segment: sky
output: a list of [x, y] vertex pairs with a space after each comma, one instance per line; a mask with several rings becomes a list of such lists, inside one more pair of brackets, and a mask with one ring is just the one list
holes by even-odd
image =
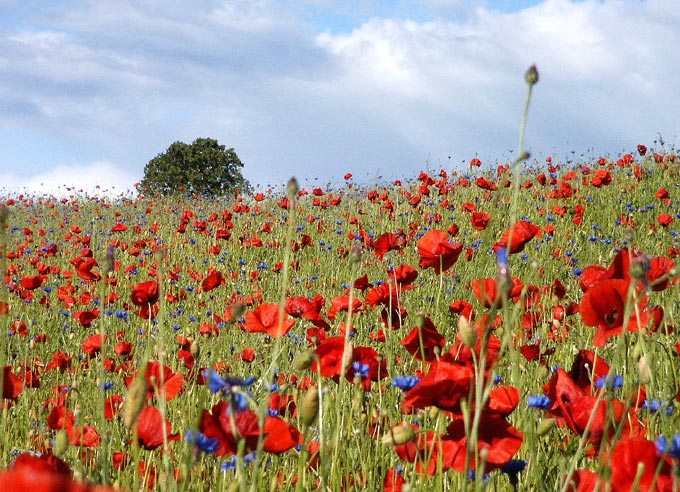
[[642, 143], [650, 148], [673, 149], [680, 130], [678, 83], [680, 79], [680, 11], [675, 0], [199, 0], [168, 2], [152, 0], [0, 0], [0, 193], [61, 193], [70, 188], [104, 194], [127, 193], [142, 177], [146, 163], [174, 143], [208, 136], [235, 150], [244, 165], [243, 174], [254, 186], [278, 187], [294, 176], [303, 184], [338, 182], [349, 171], [357, 182], [413, 178], [420, 170], [459, 169], [476, 156], [489, 166], [513, 160], [527, 91], [523, 75], [530, 64], [536, 64], [541, 78], [533, 90], [525, 146], [539, 163], [549, 156], [561, 161], [621, 155]]

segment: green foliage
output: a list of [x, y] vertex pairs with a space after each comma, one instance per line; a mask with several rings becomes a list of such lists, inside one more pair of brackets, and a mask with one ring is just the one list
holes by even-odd
[[149, 161], [145, 167], [144, 177], [140, 183], [140, 187], [144, 192], [165, 195], [170, 195], [181, 192], [213, 197], [228, 194], [237, 190], [246, 191], [250, 189], [250, 183], [242, 176], [241, 169], [243, 165], [233, 148], [226, 149], [225, 145], [220, 145], [217, 140], [209, 138], [197, 138], [191, 145], [178, 141], [174, 142], [165, 152], [158, 155]]

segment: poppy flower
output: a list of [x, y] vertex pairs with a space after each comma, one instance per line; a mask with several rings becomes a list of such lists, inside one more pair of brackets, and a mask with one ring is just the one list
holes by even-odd
[[472, 213], [471, 218], [472, 225], [476, 230], [481, 231], [485, 229], [488, 225], [491, 215], [483, 212], [476, 211]]
[[83, 352], [92, 358], [96, 356], [101, 350], [102, 345], [102, 341], [105, 341], [107, 339], [107, 335], [102, 336], [101, 334], [96, 334], [89, 337], [83, 342], [82, 349]]
[[20, 470], [29, 470], [40, 473], [53, 474], [61, 475], [70, 478], [74, 475], [68, 463], [48, 452], [38, 455], [40, 456], [26, 452], [17, 457], [12, 466], [15, 471]]
[[[156, 449], [164, 443], [163, 426], [163, 419], [160, 411], [154, 407], [146, 405], [140, 412], [136, 422], [136, 434], [138, 444], [145, 449], [150, 450]], [[171, 433], [172, 428], [170, 422], [167, 418], [165, 421], [165, 428], [167, 431], [167, 442], [179, 440], [180, 435]]]
[[107, 486], [100, 486], [90, 485], [76, 481], [70, 476], [64, 474], [41, 471], [37, 471], [26, 467], [22, 467], [18, 469], [11, 468], [4, 471], [0, 472], [0, 481], [3, 492], [27, 492], [25, 491], [37, 492], [115, 492], [120, 489]]
[[[505, 299], [502, 295], [499, 286], [499, 282], [497, 278], [478, 278], [472, 280], [472, 288], [474, 293], [477, 298], [485, 307], [490, 308], [495, 305], [502, 305]], [[511, 277], [512, 283], [510, 290], [506, 296], [516, 302], [519, 298], [524, 287], [521, 281], [515, 277]]]
[[3, 382], [2, 395], [3, 399], [16, 400], [23, 390], [23, 384], [21, 378], [17, 377], [12, 371], [12, 367], [8, 365], [3, 368]]
[[70, 263], [76, 268], [76, 272], [80, 279], [87, 281], [97, 281], [101, 279], [101, 274], [91, 270], [98, 265], [96, 261], [93, 257], [79, 257], [74, 259], [70, 260]]
[[282, 453], [296, 446], [302, 442], [302, 437], [297, 429], [278, 417], [266, 416], [262, 433], [259, 427], [259, 416], [250, 409], [233, 409], [224, 401], [220, 401], [208, 411], [204, 409], [198, 429], [209, 438], [216, 439], [218, 444], [214, 454], [219, 457], [228, 453], [237, 454], [240, 441], [244, 440], [246, 450], [251, 451], [256, 449], [261, 433], [264, 437], [263, 451], [278, 454]]
[[497, 242], [494, 246], [494, 250], [498, 250], [498, 248], [505, 247], [509, 255], [523, 251], [526, 244], [540, 232], [540, 227], [523, 220], [516, 223], [505, 231], [500, 241]]
[[251, 333], [260, 332], [264, 332], [273, 338], [277, 338], [283, 336], [288, 333], [295, 323], [294, 319], [285, 319], [285, 310], [283, 319], [280, 318], [280, 309], [278, 304], [271, 303], [260, 305], [252, 311], [247, 312], [245, 325], [247, 331]]
[[420, 255], [419, 266], [422, 268], [433, 268], [436, 274], [438, 274], [449, 269], [457, 260], [463, 248], [462, 243], [449, 243], [447, 231], [439, 230], [430, 230], [423, 235], [418, 242], [417, 247], [418, 254]]
[[[331, 307], [328, 312], [327, 317], [331, 320], [335, 320], [336, 315], [340, 312], [347, 311], [350, 309], [349, 302], [349, 295], [344, 295], [333, 298], [331, 302]], [[353, 298], [352, 304], [351, 308], [352, 312], [357, 312], [361, 308], [362, 304], [361, 300], [357, 298]]]
[[[145, 375], [147, 390], [147, 399], [158, 393], [161, 383], [166, 401], [170, 401], [176, 397], [182, 389], [184, 380], [180, 371], [174, 373], [169, 365], [165, 365], [161, 366], [160, 362], [154, 361], [150, 361], [146, 364]], [[137, 373], [133, 376], [125, 377], [125, 383], [128, 388], [137, 376]]]
[[672, 224], [674, 220], [672, 216], [668, 214], [664, 213], [660, 213], [657, 218], [657, 222], [663, 227], [667, 227]]
[[209, 274], [206, 277], [202, 282], [201, 287], [203, 292], [207, 292], [216, 288], [221, 285], [225, 282], [221, 272], [217, 271], [214, 271]]
[[642, 437], [633, 437], [619, 440], [612, 450], [609, 461], [611, 468], [610, 483], [613, 491], [624, 491], [633, 490], [633, 486], [638, 490], [655, 490], [650, 487], [656, 482], [656, 491], [672, 490], [674, 481], [672, 475], [671, 466], [660, 457], [655, 443]]
[[[638, 326], [646, 326], [649, 312], [644, 311], [647, 303], [646, 297], [642, 296], [637, 303], [640, 315], [636, 316], [635, 310], [632, 310], [628, 324], [624, 327], [626, 304], [628, 297], [629, 285], [628, 281], [620, 279], [607, 279], [597, 283], [584, 294], [581, 302], [579, 311], [585, 326], [598, 327], [592, 344], [597, 347], [604, 346], [608, 338], [620, 334], [625, 328], [629, 331], [637, 331]], [[635, 302], [632, 298], [630, 302]]]
[[154, 280], [142, 282], [134, 286], [131, 296], [131, 302], [137, 306], [143, 306], [157, 303], [159, 299], [159, 286], [158, 282]]
[[[479, 422], [477, 440], [475, 444], [476, 453], [472, 455], [472, 460], [469, 464], [470, 470], [475, 468], [479, 458], [479, 453], [485, 452], [484, 471], [489, 472], [507, 463], [519, 450], [523, 441], [523, 434], [514, 427], [502, 416], [494, 412], [483, 411]], [[452, 441], [455, 445], [456, 453], [443, 453], [443, 468], [448, 469], [453, 469], [459, 472], [465, 472], [467, 441], [464, 419], [457, 418], [447, 426], [447, 433], [443, 436], [442, 441]]]
[[396, 250], [400, 250], [402, 246], [400, 242], [400, 238], [395, 233], [387, 232], [380, 235], [373, 243], [373, 251], [376, 256], [381, 260], [383, 259], [385, 254], [390, 251]]
[[390, 271], [388, 273], [391, 279], [393, 279], [401, 290], [409, 290], [413, 288], [412, 283], [417, 279], [418, 275], [418, 271], [410, 265], [406, 264], [402, 264]]
[[429, 317], [425, 317], [421, 327], [415, 326], [409, 334], [404, 337], [400, 343], [415, 358], [422, 361], [433, 362], [441, 352], [446, 343], [445, 337], [438, 332], [434, 324]]
[[422, 409], [431, 406], [456, 413], [460, 412], [461, 400], [469, 398], [470, 388], [474, 378], [474, 370], [471, 365], [462, 365], [444, 361], [440, 361], [433, 364], [428, 372], [417, 385], [408, 391], [402, 404], [402, 410], [407, 413], [411, 413], [418, 409]]
[[47, 276], [41, 275], [35, 275], [33, 276], [28, 276], [21, 279], [20, 283], [23, 288], [27, 290], [34, 290], [41, 287]]

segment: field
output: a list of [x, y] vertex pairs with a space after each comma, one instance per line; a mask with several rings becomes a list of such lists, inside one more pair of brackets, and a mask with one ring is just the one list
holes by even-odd
[[473, 159], [465, 170], [427, 170], [410, 180], [365, 187], [348, 175], [343, 186], [301, 189], [294, 180], [286, 188], [225, 200], [144, 196], [105, 198], [76, 194], [67, 199], [36, 196], [5, 197], [2, 211], [3, 325], [0, 356], [2, 399], [0, 454], [2, 490], [306, 491], [311, 490], [497, 490], [501, 491], [680, 490], [680, 426], [678, 421], [680, 348], [675, 332], [680, 298], [675, 260], [680, 252], [675, 226], [680, 215], [680, 161], [675, 150], [659, 143], [624, 155], [569, 162], [547, 160], [492, 166]]

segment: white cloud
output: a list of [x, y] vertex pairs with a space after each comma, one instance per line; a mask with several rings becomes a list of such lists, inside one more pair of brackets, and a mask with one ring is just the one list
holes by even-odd
[[[309, 25], [298, 9], [277, 1], [185, 2], [162, 9], [152, 0], [141, 2], [73, 2], [70, 8], [28, 13], [22, 28], [0, 30], [0, 81], [7, 89], [0, 97], [0, 144], [22, 130], [59, 144], [59, 161], [35, 157], [40, 140], [23, 152], [16, 143], [11, 155], [0, 156], [0, 171], [14, 173], [17, 183], [39, 184], [48, 163], [57, 165], [46, 181], [59, 180], [59, 163], [113, 161], [129, 186], [141, 177], [144, 164], [174, 141], [210, 136], [235, 149], [246, 166], [245, 175], [255, 183], [284, 182], [290, 175], [328, 179], [345, 173], [411, 177], [430, 160], [433, 165], [455, 163], [478, 154], [485, 160], [504, 160], [515, 146], [526, 90], [522, 74], [531, 63], [537, 63], [541, 79], [534, 92], [526, 143], [532, 151], [563, 156], [569, 151], [605, 153], [631, 149], [636, 143], [650, 144], [659, 131], [671, 143], [679, 134], [675, 116], [680, 110], [672, 82], [680, 76], [675, 46], [680, 45], [680, 13], [672, 0], [547, 1], [514, 13], [494, 11], [475, 1], [464, 16], [443, 16], [443, 11], [462, 12], [464, 2], [449, 0], [399, 1], [400, 16], [375, 16], [343, 32]], [[406, 19], [403, 13], [413, 6], [437, 9], [428, 21]], [[375, 2], [358, 2], [354, 8], [367, 12], [386, 12]], [[346, 9], [335, 2], [307, 0], [315, 9]], [[94, 181], [101, 176], [89, 168], [78, 174]], [[62, 174], [65, 183], [75, 173]]]
[[22, 193], [30, 195], [68, 196], [73, 195], [104, 196], [115, 197], [123, 195], [128, 196], [135, 194], [134, 184], [135, 176], [109, 162], [101, 161], [83, 165], [60, 165], [39, 174], [28, 177], [10, 173], [4, 175], [0, 189], [0, 196], [7, 195], [14, 195]]

